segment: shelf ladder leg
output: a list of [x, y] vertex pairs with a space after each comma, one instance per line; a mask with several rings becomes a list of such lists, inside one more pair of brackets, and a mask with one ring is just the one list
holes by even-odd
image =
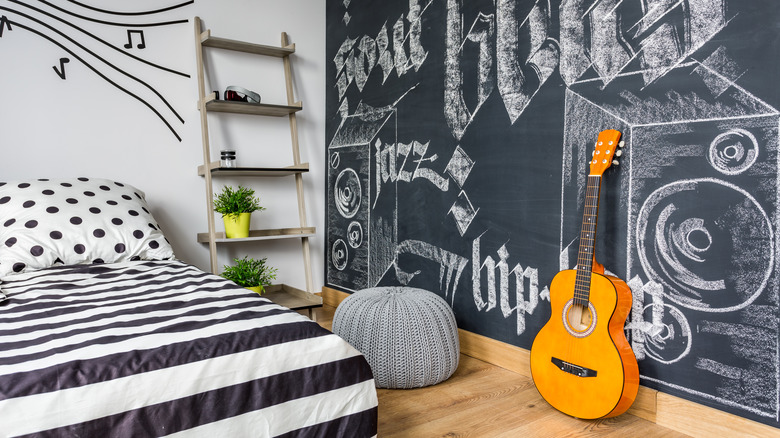
[[[306, 282], [306, 290], [310, 293], [314, 292], [313, 282], [311, 268], [310, 246], [308, 236], [302, 239], [302, 250]], [[298, 204], [299, 219], [301, 228], [307, 227], [306, 212], [304, 197], [303, 182], [302, 175], [299, 173], [295, 175], [295, 180]], [[294, 165], [301, 165], [297, 128], [297, 121], [295, 112], [289, 115], [292, 149]], [[288, 55], [283, 58], [288, 105], [295, 105], [293, 89], [291, 62]], [[289, 44], [287, 33], [282, 31], [281, 38], [281, 46], [284, 47]]]
[[194, 20], [194, 30], [196, 53], [198, 76], [198, 88], [199, 96], [198, 107], [200, 114], [202, 131], [203, 159], [204, 167], [207, 171], [204, 172], [206, 192], [206, 203], [208, 223], [210, 264], [211, 272], [215, 274], [218, 272], [215, 223], [213, 208], [213, 189], [211, 172], [208, 171], [210, 162], [210, 147], [209, 142], [208, 119], [205, 104], [205, 86], [201, 22], [198, 16]]

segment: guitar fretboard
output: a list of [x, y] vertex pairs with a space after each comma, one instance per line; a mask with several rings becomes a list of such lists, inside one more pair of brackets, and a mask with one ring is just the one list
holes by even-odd
[[601, 175], [588, 175], [587, 182], [585, 204], [581, 228], [574, 296], [574, 303], [583, 306], [588, 306], [590, 289], [595, 237], [597, 225], [599, 202], [601, 179]]

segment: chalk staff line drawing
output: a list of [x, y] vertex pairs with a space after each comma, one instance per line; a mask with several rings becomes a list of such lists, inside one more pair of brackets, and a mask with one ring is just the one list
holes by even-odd
[[[77, 10], [72, 10], [43, 1], [40, 8], [15, 0], [0, 0], [0, 42], [9, 43], [10, 37], [8, 31], [18, 28], [36, 34], [67, 52], [67, 59], [78, 61], [108, 83], [141, 103], [158, 117], [178, 140], [182, 141], [175, 125], [184, 124], [184, 120], [169, 101], [148, 82], [162, 72], [189, 79], [189, 74], [151, 62], [128, 52], [124, 43], [120, 43], [123, 48], [98, 36], [64, 17], [66, 15], [76, 19], [108, 26], [140, 28], [166, 26], [188, 23], [187, 19], [125, 23], [93, 18], [77, 12], [82, 8], [106, 15], [123, 15], [150, 19], [156, 14], [176, 10], [194, 3], [190, 1], [151, 11], [127, 12], [116, 12], [90, 7], [77, 2], [72, 2]], [[142, 43], [130, 46], [140, 50], [146, 47], [142, 29], [129, 29], [124, 33], [129, 40], [133, 34], [139, 35]], [[54, 71], [62, 79], [67, 79], [64, 62]]]

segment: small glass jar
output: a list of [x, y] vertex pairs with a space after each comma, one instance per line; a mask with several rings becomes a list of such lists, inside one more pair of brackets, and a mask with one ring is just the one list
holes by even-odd
[[234, 150], [222, 150], [221, 152], [220, 167], [225, 168], [236, 168], [236, 154]]

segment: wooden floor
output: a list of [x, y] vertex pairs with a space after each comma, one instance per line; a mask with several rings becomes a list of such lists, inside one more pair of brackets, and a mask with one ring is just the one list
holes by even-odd
[[[471, 357], [461, 355], [458, 369], [451, 378], [439, 384], [424, 388], [405, 390], [378, 389], [379, 407], [379, 437], [605, 437], [684, 437], [688, 436], [631, 415], [623, 415], [616, 418], [592, 421], [579, 420], [560, 413], [546, 403], [536, 390], [531, 379]], [[326, 306], [316, 311], [317, 320], [324, 328], [331, 329], [334, 307]]]

